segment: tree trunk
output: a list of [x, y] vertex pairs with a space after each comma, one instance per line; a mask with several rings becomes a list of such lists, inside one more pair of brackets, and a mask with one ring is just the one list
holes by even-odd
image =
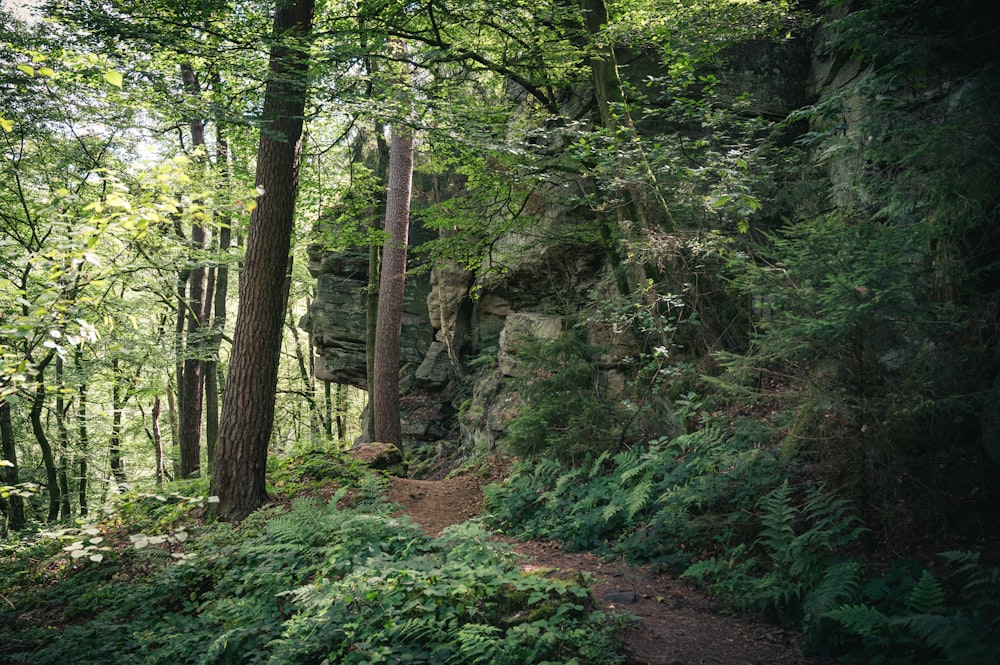
[[[204, 343], [203, 330], [208, 314], [207, 278], [203, 255], [207, 246], [207, 231], [205, 225], [196, 216], [192, 224], [189, 244], [193, 266], [188, 274], [187, 329], [182, 374], [182, 378], [179, 382], [179, 393], [180, 477], [194, 476], [200, 469], [201, 457], [201, 436], [205, 383], [205, 372], [203, 352]], [[196, 74], [190, 64], [184, 63], [181, 67], [183, 84], [187, 94], [195, 98], [200, 97], [201, 87]], [[204, 120], [196, 118], [188, 122], [195, 151], [205, 148]], [[204, 161], [204, 154], [199, 154], [198, 161]]]
[[124, 389], [122, 375], [118, 358], [112, 358], [112, 373], [113, 377], [112, 390], [112, 424], [109, 445], [109, 458], [113, 479], [119, 484], [124, 483], [126, 479], [124, 464], [121, 454], [121, 442], [122, 414], [127, 396], [123, 395]]
[[[374, 243], [369, 246], [369, 256], [366, 298], [366, 329], [365, 334], [367, 407], [362, 411], [361, 439], [371, 441], [375, 432], [373, 399], [374, 389], [375, 345], [380, 276], [379, 255], [379, 247]], [[376, 181], [378, 185], [372, 205], [374, 210], [369, 219], [369, 228], [376, 233], [381, 227], [385, 214], [389, 150], [385, 137], [385, 125], [377, 120], [374, 129], [374, 136], [377, 148], [375, 169]], [[367, 57], [363, 60], [364, 70], [368, 75], [365, 92], [366, 97], [373, 98], [375, 94], [378, 68], [377, 61], [373, 58]], [[364, 132], [359, 132], [354, 148], [353, 161], [359, 163], [363, 161], [363, 153], [367, 138]], [[359, 26], [359, 33], [362, 37], [362, 50], [367, 51], [367, 32], [363, 24]]]
[[[3, 457], [11, 465], [5, 467], [4, 480], [7, 485], [16, 487], [20, 484], [19, 471], [17, 460], [10, 403], [5, 399], [0, 401], [0, 447]], [[17, 531], [23, 528], [26, 522], [23, 499], [20, 495], [15, 493], [9, 497], [8, 516], [8, 524], [11, 530]]]
[[273, 428], [274, 404], [285, 306], [284, 285], [292, 234], [309, 63], [307, 45], [314, 12], [314, 0], [293, 0], [287, 3], [278, 0], [274, 15], [274, 37], [269, 66], [270, 74], [264, 95], [264, 117], [260, 135], [256, 184], [263, 192], [252, 214], [247, 242], [228, 382], [223, 401], [219, 440], [212, 474], [211, 493], [219, 497], [218, 511], [221, 518], [240, 521], [266, 501], [265, 472], [268, 445]]
[[[205, 429], [207, 464], [211, 474], [219, 432], [219, 408], [222, 385], [219, 374], [219, 355], [227, 314], [227, 303], [229, 284], [229, 269], [227, 256], [231, 241], [231, 220], [226, 216], [219, 215], [218, 230], [213, 241], [217, 265], [214, 271], [214, 284], [212, 290], [212, 322], [209, 336], [206, 343], [205, 382]], [[215, 119], [216, 133], [216, 166], [224, 183], [228, 183], [231, 171], [228, 141], [224, 113], [218, 112]], [[213, 70], [210, 83], [217, 93], [221, 94], [222, 84], [218, 70]]]
[[87, 492], [88, 486], [88, 461], [89, 437], [87, 423], [87, 403], [88, 399], [87, 386], [83, 379], [82, 364], [82, 350], [78, 347], [75, 354], [75, 365], [79, 379], [77, 415], [79, 462], [78, 497], [81, 517], [88, 516]]
[[42, 423], [41, 418], [46, 392], [44, 384], [44, 372], [46, 367], [55, 356], [55, 351], [50, 351], [45, 358], [37, 365], [33, 374], [33, 378], [36, 383], [29, 419], [33, 433], [41, 451], [49, 494], [49, 506], [47, 521], [54, 521], [58, 519], [60, 506], [60, 491], [56, 466], [51, 445]]
[[413, 167], [413, 131], [400, 123], [393, 130], [390, 152], [385, 229], [389, 237], [383, 247], [379, 286], [379, 298], [375, 342], [373, 411], [375, 441], [402, 445], [399, 399], [400, 342], [409, 223], [409, 214]]
[[61, 356], [56, 356], [56, 389], [55, 412], [58, 437], [57, 441], [59, 457], [59, 478], [61, 503], [60, 510], [62, 519], [69, 519], [71, 515], [71, 506], [69, 482], [70, 450], [69, 433], [66, 423], [66, 414], [68, 407], [65, 402], [65, 382], [63, 360]]
[[[229, 268], [225, 256], [228, 252], [231, 241], [231, 228], [228, 219], [222, 218], [215, 239], [215, 248], [219, 263], [215, 270], [215, 282], [213, 290], [213, 315], [210, 335], [206, 342], [205, 383], [206, 409], [205, 425], [207, 458], [210, 473], [214, 458], [219, 432], [219, 400], [222, 383], [219, 377], [219, 353], [227, 317], [227, 302], [229, 283]], [[227, 159], [228, 149], [224, 134], [220, 126], [217, 137], [217, 166], [223, 169], [224, 178], [228, 177], [229, 170]]]
[[154, 447], [156, 471], [155, 474], [157, 487], [162, 486], [166, 473], [165, 462], [160, 425], [161, 401], [159, 395], [155, 395], [151, 415], [151, 436]]
[[178, 447], [178, 429], [177, 406], [175, 400], [175, 393], [170, 381], [168, 381], [166, 388], [167, 401], [168, 405], [168, 418], [170, 426], [172, 451], [171, 462], [173, 476], [177, 478], [179, 471], [179, 458], [176, 452]]
[[343, 384], [338, 384], [336, 388], [336, 420], [338, 441], [342, 442], [345, 441], [347, 434], [347, 425], [346, 421], [347, 411], [347, 386]]
[[[583, 16], [585, 29], [582, 45], [588, 50], [595, 96], [603, 127], [614, 138], [623, 128], [631, 132], [634, 128], [634, 122], [626, 106], [614, 45], [601, 41], [600, 34], [608, 22], [608, 14], [605, 0], [577, 0]], [[642, 230], [649, 230], [651, 226], [648, 202], [641, 186], [632, 183], [624, 185], [626, 205], [616, 207], [616, 224], [627, 240], [637, 240]], [[649, 266], [630, 275], [619, 251], [620, 244], [607, 222], [600, 221], [601, 240], [613, 271], [620, 295], [628, 296], [640, 289], [645, 280], [655, 276], [656, 270]], [[657, 196], [666, 216], [661, 229], [667, 232], [673, 231], [673, 221], [664, 201]], [[658, 192], [655, 177], [646, 166], [648, 185]], [[642, 146], [636, 143], [632, 146], [643, 154]]]
[[315, 438], [317, 432], [326, 430], [323, 420], [323, 416], [317, 404], [315, 394], [315, 386], [307, 364], [306, 356], [302, 346], [300, 335], [289, 305], [286, 324], [292, 337], [294, 351], [304, 394], [310, 414], [310, 438]]

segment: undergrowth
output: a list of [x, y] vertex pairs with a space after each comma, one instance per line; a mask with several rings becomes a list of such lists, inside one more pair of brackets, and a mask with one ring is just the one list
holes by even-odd
[[329, 501], [298, 497], [289, 505], [263, 508], [238, 526], [217, 523], [198, 526], [194, 517], [197, 504], [166, 495], [140, 498], [99, 526], [104, 543], [113, 543], [100, 562], [68, 555], [64, 541], [52, 536], [6, 549], [0, 562], [0, 594], [12, 601], [0, 607], [0, 662], [37, 665], [123, 662], [149, 664], [307, 663], [622, 663], [614, 636], [616, 621], [590, 608], [582, 581], [544, 578], [521, 573], [509, 549], [489, 543], [483, 528], [472, 524], [451, 529], [435, 540], [425, 536], [406, 518], [397, 518], [381, 498], [382, 481], [371, 475], [341, 488]]
[[920, 564], [899, 564], [886, 574], [874, 573], [854, 553], [865, 529], [848, 502], [823, 488], [798, 481], [794, 463], [759, 444], [753, 428], [736, 427], [730, 433], [714, 427], [613, 454], [606, 451], [582, 466], [566, 466], [546, 457], [519, 463], [507, 482], [486, 487], [487, 512], [496, 527], [524, 537], [561, 540], [569, 549], [586, 550], [669, 566], [717, 596], [733, 612], [759, 614], [805, 632], [805, 649], [815, 654], [864, 658], [864, 662], [900, 664], [1000, 663], [1000, 570], [980, 565], [974, 553], [943, 553], [950, 566], [938, 576]]

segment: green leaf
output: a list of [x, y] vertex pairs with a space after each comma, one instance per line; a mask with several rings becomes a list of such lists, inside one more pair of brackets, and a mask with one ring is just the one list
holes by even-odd
[[123, 77], [121, 73], [114, 70], [107, 70], [104, 74], [104, 79], [110, 84], [116, 87], [121, 88], [123, 84]]
[[23, 64], [16, 65], [17, 69], [21, 71], [29, 76], [34, 76], [35, 72], [34, 68], [29, 65]]
[[6, 118], [0, 117], [0, 126], [5, 132], [9, 132], [13, 131], [14, 123]]

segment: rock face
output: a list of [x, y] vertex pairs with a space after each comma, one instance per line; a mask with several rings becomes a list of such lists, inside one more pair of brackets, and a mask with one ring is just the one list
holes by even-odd
[[[507, 423], [520, 406], [515, 383], [526, 378], [531, 370], [517, 356], [529, 344], [558, 338], [567, 322], [566, 314], [585, 309], [596, 295], [616, 293], [606, 256], [575, 231], [594, 220], [591, 208], [564, 202], [553, 184], [552, 191], [540, 190], [528, 197], [523, 213], [536, 219], [530, 234], [511, 232], [498, 238], [475, 275], [457, 264], [440, 264], [431, 270], [408, 275], [401, 345], [401, 410], [404, 448], [457, 440], [458, 445], [490, 450], [502, 443]], [[312, 334], [317, 353], [316, 376], [322, 380], [365, 388], [365, 294], [368, 265], [368, 252], [325, 253], [320, 246], [309, 247], [310, 272], [317, 280], [316, 299], [300, 326]], [[803, 44], [770, 45], [753, 42], [732, 49], [725, 79], [732, 84], [722, 94], [735, 98], [748, 85], [769, 85], [762, 114], [787, 113], [805, 95], [808, 57], [802, 57]], [[625, 396], [627, 381], [621, 361], [636, 352], [629, 342], [600, 322], [587, 325], [587, 339], [599, 349], [597, 364], [613, 394]], [[646, 76], [663, 74], [646, 53], [625, 53], [622, 75], [640, 88]], [[588, 98], [569, 91], [563, 101], [565, 114], [575, 117], [594, 111]], [[414, 202], [432, 199], [442, 183], [423, 183], [414, 181]], [[411, 244], [417, 244], [430, 233], [411, 230]], [[774, 71], [780, 67], [790, 74], [774, 84]], [[510, 95], [516, 100], [516, 85]]]
[[[555, 195], [556, 183], [548, 192], [542, 186], [525, 202], [523, 214], [536, 220], [530, 234], [510, 232], [494, 240], [475, 274], [453, 263], [408, 275], [402, 335], [401, 400], [405, 447], [446, 443], [490, 449], [502, 443], [507, 422], [519, 407], [515, 384], [530, 372], [517, 355], [529, 343], [557, 338], [574, 315], [617, 292], [606, 257], [576, 231], [593, 222], [593, 210]], [[822, 33], [774, 43], [750, 40], [727, 48], [716, 61], [719, 101], [734, 101], [747, 89], [754, 93], [749, 113], [777, 119], [823, 95], [842, 95], [847, 119], [846, 137], [856, 139], [860, 100], [844, 92], [866, 72], [854, 62], [822, 54]], [[301, 326], [312, 334], [317, 353], [316, 376], [322, 380], [365, 388], [365, 294], [368, 265], [367, 252], [326, 253], [319, 247], [310, 247], [310, 271], [317, 280], [317, 297]], [[857, 188], [855, 174], [866, 165], [830, 158], [816, 166], [817, 182], [775, 181], [769, 202], [774, 218], [808, 216], [819, 200], [845, 208], [865, 206], [867, 193]], [[613, 394], [626, 400], [630, 371], [622, 360], [637, 354], [633, 341], [591, 316], [586, 325], [586, 338], [597, 350], [595, 363]], [[632, 88], [641, 89], [649, 77], [663, 76], [662, 65], [647, 54], [624, 52], [621, 72]], [[431, 184], [415, 181], [414, 201], [442, 200], [462, 186]], [[570, 89], [564, 101], [567, 116], [594, 111], [590, 101]], [[792, 142], [809, 127], [786, 127], [776, 142]], [[667, 402], [661, 411], [651, 409], [651, 420], [674, 421]], [[640, 131], [655, 130], [654, 120], [640, 120]], [[995, 434], [995, 417], [983, 425]], [[518, 86], [510, 84], [511, 98], [517, 100]], [[580, 188], [594, 185], [581, 177]]]

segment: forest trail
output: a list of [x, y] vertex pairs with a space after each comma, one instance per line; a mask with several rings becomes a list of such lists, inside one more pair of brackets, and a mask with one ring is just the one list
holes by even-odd
[[[595, 580], [590, 589], [593, 602], [604, 610], [616, 610], [636, 617], [637, 622], [625, 635], [626, 646], [635, 665], [819, 665], [830, 661], [802, 656], [798, 645], [799, 635], [762, 622], [718, 614], [705, 596], [681, 580], [669, 575], [651, 573], [649, 566], [631, 566], [621, 561], [603, 561], [590, 553], [567, 553], [554, 543], [540, 542], [511, 543], [523, 559], [524, 569], [558, 570], [562, 573], [586, 572]], [[460, 476], [440, 481], [391, 478], [388, 493], [389, 500], [402, 506], [407, 514], [430, 535], [435, 536], [444, 528], [480, 514], [483, 508], [482, 481], [474, 476]]]

